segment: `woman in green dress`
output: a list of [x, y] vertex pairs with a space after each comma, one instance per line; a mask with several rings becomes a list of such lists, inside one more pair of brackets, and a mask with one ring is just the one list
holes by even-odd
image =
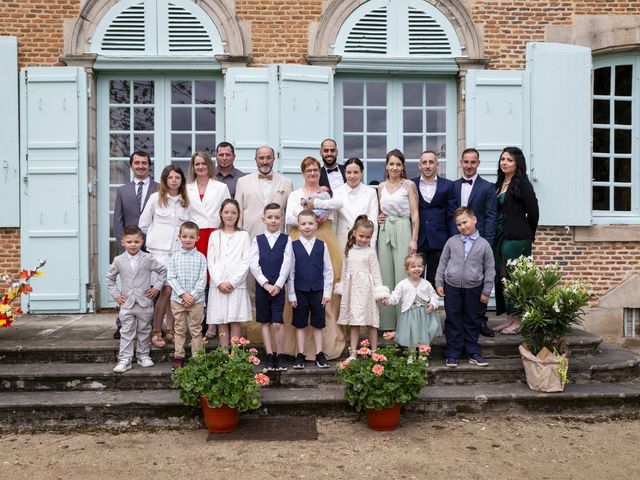
[[505, 147], [500, 156], [496, 187], [496, 192], [498, 196], [498, 208], [496, 236], [494, 246], [494, 253], [496, 265], [495, 293], [496, 297], [496, 315], [507, 314], [507, 320], [493, 330], [503, 334], [516, 334], [521, 324], [521, 319], [514, 310], [513, 305], [504, 297], [502, 279], [509, 276], [508, 260], [517, 258], [522, 255], [530, 256], [539, 218], [538, 202], [533, 188], [526, 174], [526, 161], [521, 149], [517, 147]]

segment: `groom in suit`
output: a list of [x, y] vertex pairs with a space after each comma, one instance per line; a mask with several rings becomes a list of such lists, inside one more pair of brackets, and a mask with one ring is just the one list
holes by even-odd
[[[480, 177], [477, 172], [480, 164], [479, 153], [475, 148], [467, 148], [462, 152], [462, 156], [460, 161], [463, 173], [462, 177], [454, 182], [457, 206], [470, 207], [475, 213], [477, 220], [476, 228], [481, 236], [493, 246], [496, 233], [497, 199], [494, 184]], [[487, 325], [487, 318], [484, 314], [484, 320], [480, 332], [483, 336], [494, 337], [494, 332]]]
[[332, 196], [334, 191], [339, 187], [346, 183], [345, 167], [337, 163], [338, 153], [337, 145], [334, 139], [326, 139], [321, 143], [320, 150], [320, 154], [323, 161], [323, 165], [321, 169], [319, 184], [322, 186], [328, 187], [331, 191]]
[[[135, 226], [137, 227], [140, 215], [146, 204], [151, 194], [157, 191], [158, 185], [149, 175], [151, 166], [151, 160], [149, 154], [144, 151], [135, 151], [130, 156], [129, 164], [134, 176], [134, 180], [121, 186], [117, 189], [114, 210], [114, 217], [113, 221], [115, 236], [115, 240], [118, 254], [122, 254], [125, 250], [121, 243], [125, 227], [130, 226]], [[116, 320], [117, 331], [113, 335], [116, 339], [120, 338], [120, 329], [121, 325], [119, 317]]]
[[420, 225], [418, 239], [418, 251], [422, 253], [425, 259], [426, 267], [426, 279], [435, 286], [435, 277], [443, 247], [448, 238], [456, 234], [457, 230], [453, 216], [456, 207], [456, 203], [453, 182], [443, 177], [437, 175], [439, 163], [435, 151], [426, 150], [420, 157], [419, 162], [420, 176], [411, 179], [416, 185], [418, 192]]
[[261, 146], [256, 149], [255, 158], [258, 171], [239, 178], [236, 187], [235, 200], [237, 200], [240, 208], [240, 214], [239, 227], [247, 231], [251, 239], [264, 232], [265, 226], [261, 219], [264, 207], [270, 203], [278, 203], [284, 210], [289, 196], [293, 189], [291, 180], [283, 175], [273, 172], [273, 166], [275, 157], [273, 149], [269, 146]]

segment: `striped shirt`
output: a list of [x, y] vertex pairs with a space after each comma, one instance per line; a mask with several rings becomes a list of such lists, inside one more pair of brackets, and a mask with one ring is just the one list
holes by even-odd
[[194, 248], [190, 250], [186, 250], [183, 248], [172, 255], [169, 266], [167, 277], [167, 282], [172, 288], [171, 300], [183, 304], [182, 294], [187, 293], [194, 297], [196, 303], [204, 301], [204, 291], [206, 284], [207, 261], [204, 255], [199, 252]]

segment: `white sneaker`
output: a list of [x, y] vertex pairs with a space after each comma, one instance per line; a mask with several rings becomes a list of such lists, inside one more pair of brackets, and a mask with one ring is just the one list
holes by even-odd
[[131, 362], [127, 361], [122, 360], [124, 361], [119, 361], [117, 365], [114, 367], [113, 372], [118, 373], [123, 373], [131, 369]]
[[137, 364], [143, 367], [150, 367], [154, 366], [154, 362], [152, 361], [150, 357], [143, 357], [138, 359], [137, 360]]

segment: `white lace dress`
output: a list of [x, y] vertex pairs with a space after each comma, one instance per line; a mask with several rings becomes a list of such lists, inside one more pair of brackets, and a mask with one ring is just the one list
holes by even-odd
[[341, 294], [340, 310], [338, 324], [354, 326], [372, 326], [377, 328], [379, 324], [379, 315], [376, 301], [389, 296], [389, 289], [383, 285], [376, 253], [370, 246], [362, 247], [354, 246], [343, 260], [342, 275], [341, 281], [337, 283], [334, 290], [336, 294]]

